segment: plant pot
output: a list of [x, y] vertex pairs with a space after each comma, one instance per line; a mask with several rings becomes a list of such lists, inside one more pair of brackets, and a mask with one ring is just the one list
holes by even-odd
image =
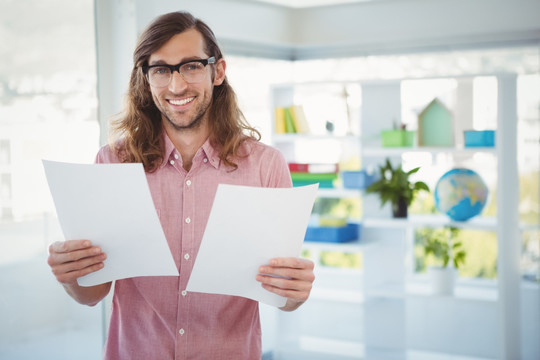
[[393, 217], [396, 218], [407, 218], [408, 216], [408, 206], [405, 198], [399, 198], [398, 202], [396, 203], [392, 203], [392, 207]]
[[454, 291], [455, 282], [457, 275], [457, 269], [452, 266], [443, 267], [437, 266], [430, 266], [427, 268], [427, 272], [430, 279], [431, 287], [433, 295], [453, 295]]

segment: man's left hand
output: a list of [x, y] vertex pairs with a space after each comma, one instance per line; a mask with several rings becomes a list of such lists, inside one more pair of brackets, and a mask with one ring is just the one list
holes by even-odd
[[315, 277], [313, 271], [314, 265], [312, 261], [301, 258], [274, 258], [269, 261], [269, 264], [261, 266], [259, 269], [260, 274], [257, 275], [256, 280], [261, 282], [263, 288], [271, 292], [275, 293], [288, 299], [286, 305], [280, 309], [286, 311], [292, 311], [296, 309], [308, 299]]

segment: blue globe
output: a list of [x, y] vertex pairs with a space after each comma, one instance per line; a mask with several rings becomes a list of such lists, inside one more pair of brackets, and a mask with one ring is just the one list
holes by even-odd
[[435, 204], [437, 209], [441, 212], [449, 216], [453, 221], [465, 221], [481, 213], [486, 204], [488, 193], [488, 188], [480, 176], [472, 170], [463, 168], [455, 168], [445, 173], [437, 182], [434, 193]]

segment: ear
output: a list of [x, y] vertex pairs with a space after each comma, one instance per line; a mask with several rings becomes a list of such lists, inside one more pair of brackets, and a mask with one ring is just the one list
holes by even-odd
[[220, 59], [219, 59], [215, 65], [215, 71], [214, 86], [218, 86], [222, 84], [225, 78], [226, 63], [224, 59], [222, 58]]

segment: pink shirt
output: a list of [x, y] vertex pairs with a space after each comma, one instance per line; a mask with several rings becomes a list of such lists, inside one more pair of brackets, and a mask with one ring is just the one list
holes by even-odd
[[[147, 180], [158, 215], [173, 256], [180, 273], [180, 277], [143, 277], [118, 280], [115, 285], [111, 318], [104, 358], [109, 360], [190, 359], [214, 360], [261, 359], [261, 334], [258, 305], [256, 301], [240, 297], [186, 292], [185, 289], [196, 257], [218, 184], [222, 183], [264, 187], [292, 187], [288, 168], [284, 158], [277, 150], [258, 142], [250, 141], [243, 146], [249, 152], [249, 156], [237, 159], [238, 170], [233, 171], [221, 162], [215, 149], [207, 141], [196, 154], [189, 172], [183, 170], [181, 156], [165, 134], [165, 160], [155, 173], [147, 173]], [[115, 163], [119, 161], [106, 145], [99, 151], [96, 162], [101, 163]], [[257, 241], [255, 233], [252, 241]]]

